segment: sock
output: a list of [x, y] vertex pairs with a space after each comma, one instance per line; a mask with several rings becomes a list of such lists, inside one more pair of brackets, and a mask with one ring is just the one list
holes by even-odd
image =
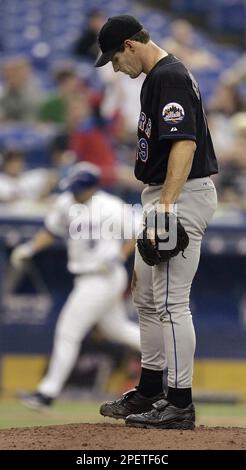
[[144, 368], [142, 368], [141, 373], [140, 382], [139, 380], [138, 390], [140, 394], [146, 397], [152, 397], [162, 392], [163, 390], [163, 371], [157, 371]]
[[192, 389], [190, 388], [183, 388], [181, 389], [168, 387], [167, 401], [168, 401], [175, 406], [179, 408], [186, 408], [191, 402], [192, 404]]

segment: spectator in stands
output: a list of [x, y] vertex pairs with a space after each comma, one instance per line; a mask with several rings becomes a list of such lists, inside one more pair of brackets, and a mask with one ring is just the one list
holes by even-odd
[[84, 58], [90, 59], [94, 61], [96, 59], [99, 52], [99, 49], [97, 41], [97, 37], [100, 30], [105, 22], [105, 17], [101, 11], [97, 10], [92, 10], [88, 16], [87, 22], [87, 26], [85, 30], [83, 30], [82, 34], [78, 39], [74, 46], [74, 50], [73, 51], [75, 55]]
[[217, 67], [220, 63], [218, 59], [210, 52], [200, 47], [196, 46], [196, 41], [194, 32], [193, 28], [189, 22], [183, 19], [173, 21], [171, 28], [171, 35], [164, 40], [161, 46], [170, 53], [174, 54], [176, 56], [180, 59], [192, 70], [212, 69]]
[[218, 83], [213, 95], [210, 100], [209, 105], [208, 103], [209, 112], [218, 113], [222, 113], [228, 116], [230, 116], [238, 112], [245, 110], [245, 95], [241, 94], [240, 85], [245, 83], [246, 75], [246, 52], [229, 68], [223, 72]]
[[243, 111], [244, 106], [243, 101], [235, 82], [231, 80], [227, 80], [227, 76], [228, 70], [226, 73], [222, 75], [213, 94], [210, 99], [207, 106], [208, 112], [208, 118], [214, 145], [217, 154], [220, 160], [220, 163], [222, 170], [228, 157], [228, 149], [232, 148], [235, 144], [235, 139], [236, 139], [234, 127], [232, 124], [231, 118], [236, 113]]
[[36, 78], [32, 74], [31, 68], [28, 60], [22, 57], [16, 57], [7, 60], [3, 66], [3, 74], [4, 82], [2, 95], [0, 99], [0, 119], [3, 121], [25, 121], [32, 122], [37, 119], [38, 109], [38, 105], [42, 98], [42, 90]]
[[236, 114], [230, 118], [230, 124], [234, 137], [234, 138], [230, 145], [221, 155], [221, 169], [219, 182], [220, 184], [220, 199], [222, 203], [231, 204], [229, 205], [239, 207], [245, 210], [246, 208], [246, 160], [245, 156], [246, 138], [246, 112], [236, 113]]
[[139, 96], [144, 79], [144, 75], [143, 74], [135, 80], [129, 80], [129, 77], [123, 74], [116, 74], [115, 75], [111, 63], [97, 70], [102, 80], [106, 86], [104, 96], [101, 105], [101, 112], [104, 118], [108, 120], [112, 119], [112, 127], [113, 133], [118, 140], [128, 142], [136, 142], [136, 123], [138, 122], [140, 111], [140, 105]]
[[235, 87], [235, 86], [239, 85], [244, 82], [245, 84], [246, 76], [246, 51], [232, 66], [223, 73], [222, 77], [224, 82], [228, 83], [227, 84]]
[[56, 178], [50, 170], [40, 168], [32, 170], [25, 170], [25, 158], [23, 153], [19, 150], [8, 150], [3, 154], [0, 174], [0, 203], [6, 203], [18, 201], [21, 199], [28, 199], [37, 200], [47, 196], [56, 183]]
[[226, 82], [222, 79], [218, 83], [216, 88], [208, 104], [208, 111], [214, 113], [221, 113], [227, 116], [232, 116], [236, 112], [242, 111], [242, 101], [236, 87]]
[[110, 141], [101, 127], [99, 127], [96, 118], [94, 117], [88, 94], [85, 92], [80, 94], [75, 95], [70, 99], [68, 109], [68, 120], [70, 131], [70, 149], [74, 151], [80, 161], [87, 161], [100, 167], [102, 174], [102, 183], [105, 185], [112, 185], [116, 179], [116, 163], [117, 165], [116, 155]]
[[46, 122], [51, 122], [59, 124], [65, 123], [67, 114], [67, 105], [70, 98], [74, 93], [76, 93], [81, 85], [79, 80], [74, 70], [70, 67], [63, 67], [56, 70], [54, 76], [55, 82], [57, 86], [57, 90], [46, 99], [41, 105], [39, 112], [39, 117], [41, 121]]
[[[119, 160], [115, 166], [115, 179], [117, 182], [117, 188], [122, 197], [131, 203], [140, 201], [139, 197], [142, 187], [142, 183], [135, 179], [133, 172], [133, 168], [135, 160], [135, 143], [134, 148], [131, 146], [118, 146]], [[70, 147], [70, 134], [62, 133], [56, 136], [51, 147], [51, 159], [53, 167], [58, 179], [66, 177], [71, 168], [77, 162], [77, 155]], [[105, 178], [104, 184], [108, 184], [107, 178]], [[122, 153], [125, 154], [122, 159]]]

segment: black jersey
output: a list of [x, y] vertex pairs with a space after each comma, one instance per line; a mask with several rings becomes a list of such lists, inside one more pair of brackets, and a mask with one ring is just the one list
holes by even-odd
[[137, 158], [135, 168], [135, 177], [147, 184], [154, 183], [163, 183], [166, 176], [169, 155], [173, 140], [193, 140], [197, 145], [190, 173], [188, 179], [203, 177], [219, 172], [211, 138], [203, 108], [199, 88], [193, 76], [181, 62], [173, 55], [169, 54], [155, 65], [146, 77], [141, 89], [141, 111], [138, 126], [138, 139]]

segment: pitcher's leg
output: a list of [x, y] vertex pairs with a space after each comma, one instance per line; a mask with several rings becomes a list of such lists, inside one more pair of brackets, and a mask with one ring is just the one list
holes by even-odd
[[191, 394], [193, 367], [195, 347], [195, 333], [189, 303], [191, 286], [199, 264], [201, 243], [204, 232], [214, 212], [217, 203], [216, 192], [213, 185], [203, 186], [203, 181], [197, 180], [187, 183], [187, 187], [180, 194], [178, 202], [178, 214], [189, 236], [189, 244], [185, 252], [185, 257], [180, 254], [172, 259], [167, 263], [162, 263], [154, 268], [154, 292], [155, 304], [164, 328], [164, 337], [168, 367], [168, 383], [169, 387], [168, 398], [174, 405], [184, 407], [191, 402]]
[[145, 368], [155, 370], [164, 370], [165, 366], [165, 355], [163, 329], [162, 329], [158, 313], [155, 306], [153, 294], [152, 267], [147, 265], [142, 259], [137, 248], [135, 254], [134, 274], [135, 278], [135, 282], [132, 290], [133, 300], [138, 312], [139, 317], [140, 333], [142, 356], [142, 367]]
[[156, 308], [163, 326], [164, 339], [168, 370], [168, 383], [169, 387], [178, 388], [191, 388], [192, 384], [193, 364], [195, 348], [195, 333], [189, 303], [191, 285], [199, 263], [200, 251], [200, 243], [191, 241], [185, 252], [186, 259], [180, 254], [166, 263], [162, 263], [154, 268], [154, 287]]
[[100, 412], [103, 416], [107, 416], [115, 418], [126, 418], [129, 414], [145, 412], [151, 410], [153, 403], [163, 398], [163, 371], [165, 364], [163, 333], [160, 321], [153, 302], [152, 275], [152, 268], [146, 265], [142, 260], [136, 249], [134, 272], [132, 287], [133, 299], [139, 315], [142, 361], [141, 377], [137, 388], [127, 392], [120, 398], [116, 400], [103, 403], [100, 408]]

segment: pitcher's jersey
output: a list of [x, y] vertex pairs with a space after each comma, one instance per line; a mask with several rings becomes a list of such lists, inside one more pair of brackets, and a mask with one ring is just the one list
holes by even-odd
[[103, 263], [120, 263], [119, 259], [123, 238], [128, 239], [133, 238], [134, 232], [137, 232], [140, 221], [140, 215], [132, 211], [129, 206], [125, 205], [122, 200], [103, 191], [97, 191], [93, 197], [83, 205], [76, 202], [73, 197], [72, 193], [68, 192], [64, 193], [58, 197], [53, 206], [46, 217], [45, 222], [46, 229], [55, 236], [66, 238], [68, 257], [68, 268], [71, 273], [78, 274], [100, 271]]
[[218, 172], [217, 163], [209, 130], [204, 112], [199, 88], [193, 76], [175, 56], [169, 54], [156, 64], [148, 74], [142, 86], [141, 95], [141, 111], [138, 126], [138, 139], [137, 158], [135, 168], [135, 177], [147, 184], [154, 183], [163, 183], [166, 176], [169, 156], [173, 140], [192, 140], [196, 142], [197, 147], [194, 155], [192, 167], [188, 178], [194, 178], [205, 177]]

